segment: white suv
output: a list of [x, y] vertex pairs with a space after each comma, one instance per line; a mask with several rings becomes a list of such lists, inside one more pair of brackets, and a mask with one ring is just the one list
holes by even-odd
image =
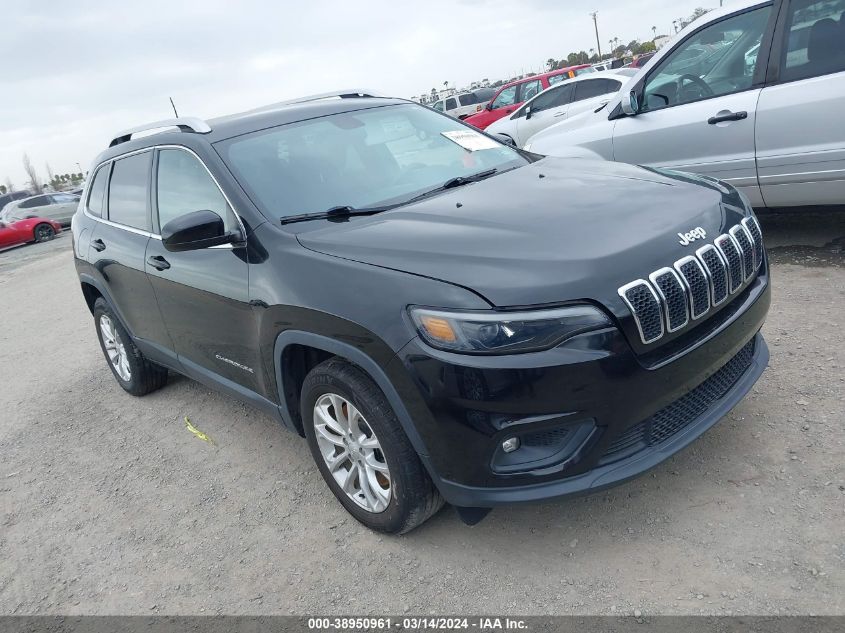
[[527, 148], [541, 154], [591, 157], [689, 171], [725, 180], [745, 193], [755, 207], [786, 207], [845, 204], [845, 127], [841, 124], [845, 103], [845, 0], [747, 0], [712, 11], [690, 25], [659, 53], [601, 111], [547, 128], [528, 140]]

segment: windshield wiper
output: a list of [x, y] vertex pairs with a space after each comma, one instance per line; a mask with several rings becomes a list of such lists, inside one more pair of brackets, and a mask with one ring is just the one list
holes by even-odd
[[420, 200], [433, 194], [453, 188], [485, 179], [499, 172], [498, 168], [494, 168], [486, 170], [467, 176], [459, 176], [451, 178], [441, 185], [417, 195], [407, 200], [402, 204], [406, 204]]
[[485, 170], [469, 176], [457, 176], [446, 181], [441, 187], [444, 190], [460, 186], [481, 180], [497, 173], [498, 169], [493, 168], [491, 169]]
[[371, 215], [390, 209], [397, 205], [389, 205], [373, 207], [356, 208], [349, 205], [340, 205], [328, 209], [324, 211], [286, 216], [279, 219], [282, 225], [293, 223], [321, 219], [343, 218], [347, 217]]

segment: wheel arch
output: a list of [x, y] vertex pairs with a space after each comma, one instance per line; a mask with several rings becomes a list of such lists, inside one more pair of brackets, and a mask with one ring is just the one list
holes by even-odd
[[[303, 434], [302, 423], [298, 412], [299, 400], [299, 391], [305, 376], [310, 369], [323, 360], [333, 357], [339, 357], [355, 365], [367, 374], [383, 392], [401, 425], [404, 432], [419, 456], [425, 460], [426, 450], [423, 441], [412, 420], [410, 413], [382, 367], [372, 358], [360, 349], [349, 344], [323, 335], [297, 330], [286, 330], [277, 336], [274, 347], [274, 360], [276, 379], [280, 402], [280, 409], [285, 425]], [[301, 353], [304, 347], [313, 358], [320, 359], [304, 371], [300, 368], [301, 376], [291, 370], [291, 365], [285, 366], [292, 353]]]
[[80, 273], [79, 279], [83, 296], [90, 312], [93, 314], [94, 304], [99, 297], [108, 303], [113, 312], [116, 314], [124, 328], [134, 340], [136, 338], [133, 331], [128, 327], [126, 319], [112, 298], [106, 287], [94, 277], [84, 273]]

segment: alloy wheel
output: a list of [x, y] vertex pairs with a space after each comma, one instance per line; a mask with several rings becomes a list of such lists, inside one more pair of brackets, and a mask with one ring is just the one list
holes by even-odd
[[101, 315], [99, 325], [103, 339], [104, 347], [110, 362], [121, 379], [127, 382], [131, 380], [131, 372], [126, 348], [114, 323], [110, 317], [106, 315]]
[[370, 513], [382, 513], [390, 503], [392, 492], [392, 482], [387, 463], [380, 444], [374, 432], [361, 413], [351, 402], [337, 394], [328, 393], [318, 398], [314, 406], [313, 422], [319, 451], [336, 482], [348, 497]]

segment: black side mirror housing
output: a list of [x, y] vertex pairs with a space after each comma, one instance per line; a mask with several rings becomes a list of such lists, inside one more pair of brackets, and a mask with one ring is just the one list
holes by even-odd
[[492, 101], [490, 101], [485, 105], [485, 109], [489, 111], [492, 111], [493, 107], [492, 105]]
[[165, 249], [172, 252], [176, 252], [201, 249], [234, 242], [237, 238], [236, 234], [226, 232], [223, 219], [215, 212], [208, 210], [199, 210], [177, 217], [166, 224], [161, 230], [162, 243]]

